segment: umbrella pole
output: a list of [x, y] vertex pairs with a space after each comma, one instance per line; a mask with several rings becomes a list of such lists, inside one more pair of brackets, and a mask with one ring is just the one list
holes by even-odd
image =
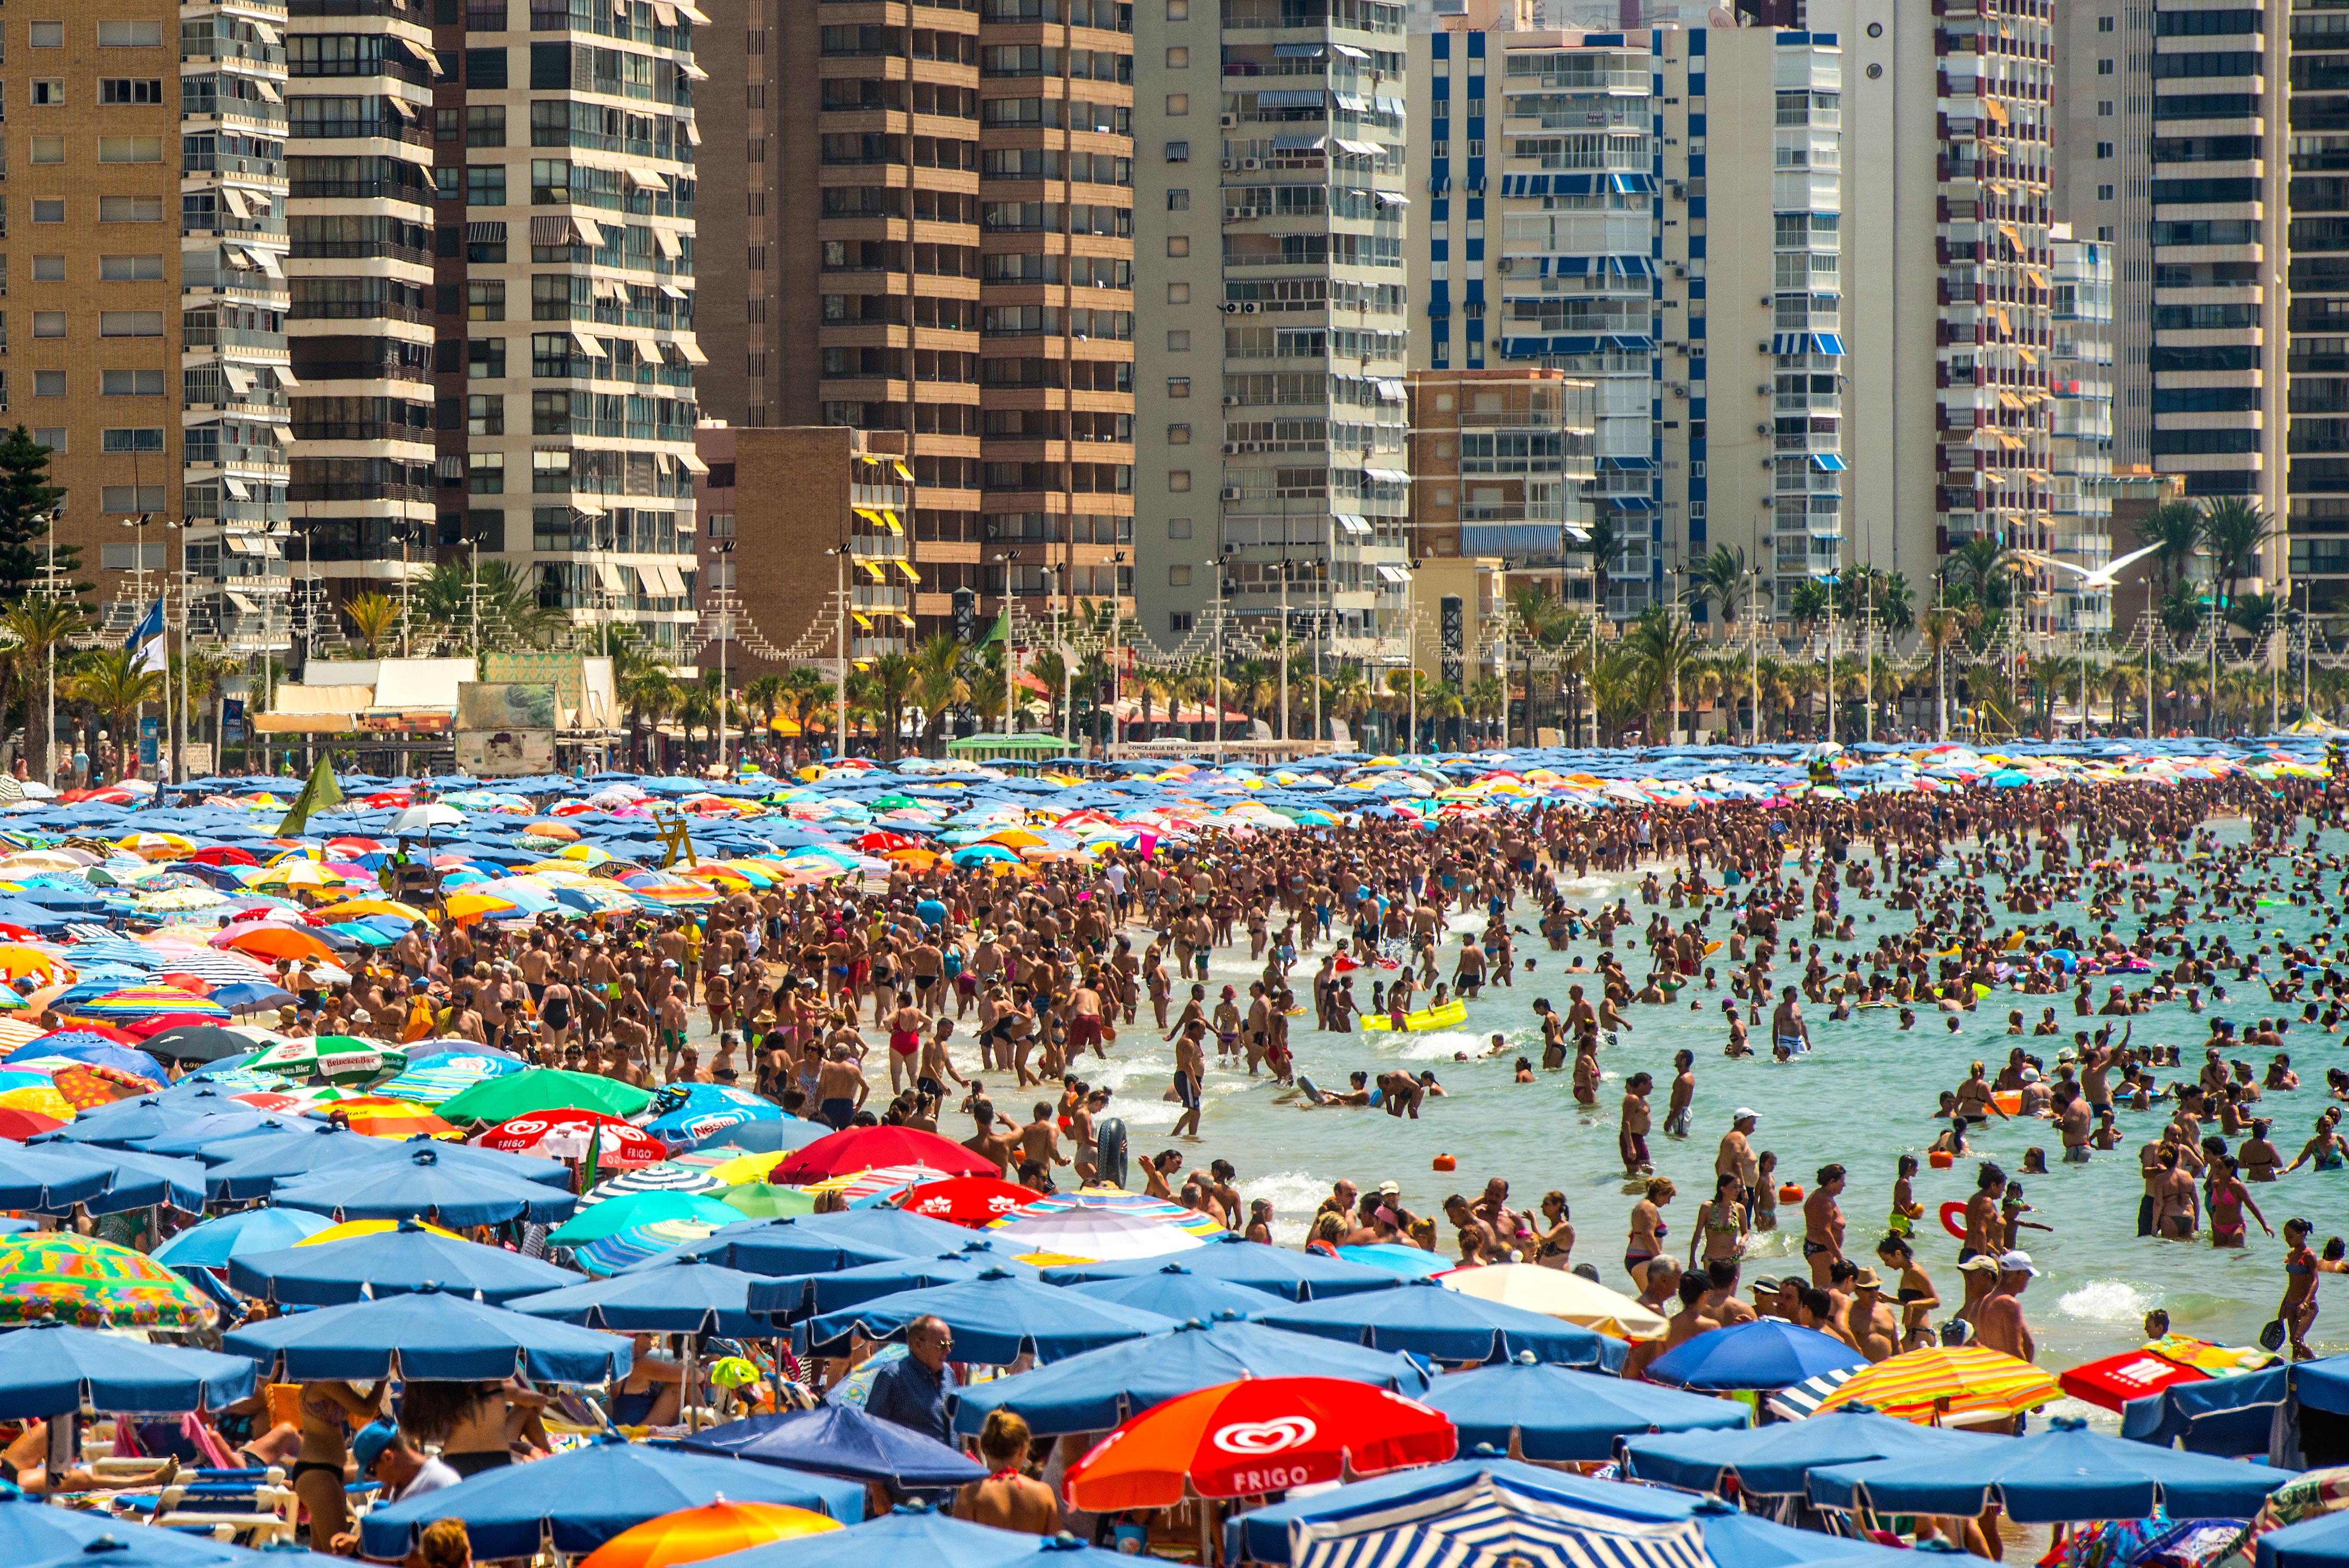
[[45, 1467], [47, 1482], [47, 1501], [66, 1507], [64, 1479], [70, 1470], [76, 1450], [75, 1431], [78, 1411], [70, 1410], [53, 1415], [48, 1423]]
[[683, 1336], [681, 1409], [685, 1425], [689, 1433], [698, 1430], [696, 1398], [696, 1382], [698, 1336], [688, 1333]]

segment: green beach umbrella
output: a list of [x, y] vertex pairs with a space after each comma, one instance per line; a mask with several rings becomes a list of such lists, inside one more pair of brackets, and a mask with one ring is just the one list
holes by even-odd
[[252, 1070], [304, 1082], [316, 1076], [341, 1084], [362, 1083], [406, 1068], [407, 1054], [394, 1047], [353, 1037], [337, 1035], [287, 1040], [268, 1047], [243, 1064]]
[[751, 1219], [773, 1219], [813, 1213], [816, 1196], [800, 1188], [756, 1181], [730, 1187], [711, 1194], [718, 1202], [736, 1211], [740, 1217]]
[[735, 1210], [698, 1193], [672, 1191], [642, 1191], [615, 1197], [586, 1209], [549, 1233], [546, 1239], [550, 1244], [575, 1247], [602, 1238], [623, 1229], [672, 1220], [694, 1220], [719, 1225], [738, 1222], [744, 1217]]
[[554, 1068], [537, 1068], [480, 1083], [440, 1105], [439, 1112], [446, 1120], [495, 1123], [539, 1111], [560, 1109], [584, 1109], [623, 1118], [640, 1112], [652, 1099], [651, 1092], [614, 1079]]

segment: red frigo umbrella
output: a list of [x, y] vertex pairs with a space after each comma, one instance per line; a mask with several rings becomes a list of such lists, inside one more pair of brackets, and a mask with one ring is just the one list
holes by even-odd
[[990, 1176], [955, 1178], [934, 1181], [905, 1190], [895, 1202], [903, 1212], [968, 1226], [982, 1226], [1005, 1217], [1021, 1205], [1040, 1199], [1043, 1195], [1026, 1187]]
[[795, 1150], [777, 1166], [771, 1179], [778, 1182], [795, 1183], [854, 1173], [878, 1167], [921, 1164], [941, 1171], [973, 1176], [999, 1177], [1001, 1170], [997, 1164], [943, 1137], [904, 1127], [880, 1126], [841, 1130]]

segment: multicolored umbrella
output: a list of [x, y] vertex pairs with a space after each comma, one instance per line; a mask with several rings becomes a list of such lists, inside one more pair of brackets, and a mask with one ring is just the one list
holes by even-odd
[[780, 1541], [841, 1530], [839, 1522], [814, 1511], [778, 1504], [732, 1501], [721, 1498], [708, 1504], [659, 1516], [621, 1532], [593, 1551], [579, 1568], [673, 1568]]
[[91, 1109], [128, 1098], [154, 1092], [162, 1087], [159, 1081], [111, 1068], [77, 1064], [58, 1068], [52, 1080], [58, 1093], [80, 1109]]
[[328, 1106], [325, 1114], [346, 1121], [352, 1130], [375, 1138], [402, 1140], [419, 1135], [439, 1139], [460, 1140], [463, 1134], [424, 1106], [387, 1096], [367, 1095], [336, 1100]]
[[906, 1212], [974, 1227], [988, 1224], [1005, 1217], [1042, 1196], [1030, 1189], [993, 1177], [959, 1177], [916, 1186], [898, 1195], [895, 1206]]
[[573, 1262], [586, 1274], [601, 1278], [618, 1274], [636, 1263], [704, 1238], [721, 1227], [704, 1220], [675, 1218], [625, 1228], [578, 1247], [573, 1254]]
[[81, 1326], [187, 1326], [210, 1321], [212, 1305], [178, 1274], [146, 1255], [125, 1247], [66, 1232], [46, 1232], [0, 1237], [0, 1323], [21, 1324], [54, 1319]]
[[133, 1020], [160, 1014], [191, 1015], [215, 1022], [230, 1016], [228, 1009], [214, 1002], [179, 988], [162, 985], [138, 985], [68, 1005], [75, 1016], [116, 1020]]
[[1905, 1352], [1857, 1371], [1817, 1405], [1816, 1414], [1855, 1403], [1867, 1405], [1881, 1414], [1924, 1424], [1974, 1424], [1983, 1418], [2009, 1416], [2041, 1406], [2064, 1395], [2056, 1377], [2022, 1359], [1982, 1346], [1935, 1346]]
[[999, 1227], [1037, 1218], [1083, 1212], [1114, 1213], [1130, 1218], [1154, 1220], [1186, 1232], [1205, 1241], [1221, 1235], [1223, 1227], [1209, 1215], [1165, 1201], [1110, 1187], [1092, 1186], [1040, 1198], [1026, 1203], [993, 1222]]
[[411, 1059], [410, 1065], [398, 1074], [375, 1087], [379, 1093], [437, 1108], [478, 1083], [526, 1071], [526, 1064], [500, 1056], [452, 1053]]
[[600, 1181], [580, 1197], [583, 1208], [616, 1197], [641, 1191], [706, 1192], [723, 1201], [727, 1185], [705, 1171], [667, 1161], [626, 1171]]
[[592, 1150], [598, 1163], [655, 1164], [667, 1160], [667, 1146], [620, 1118], [585, 1109], [559, 1108], [511, 1118], [475, 1135], [470, 1141], [481, 1148], [581, 1162], [587, 1161]]

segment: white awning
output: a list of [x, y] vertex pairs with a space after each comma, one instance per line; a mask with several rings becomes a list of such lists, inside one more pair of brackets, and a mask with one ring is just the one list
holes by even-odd
[[1410, 476], [1406, 473], [1395, 470], [1373, 468], [1364, 469], [1365, 476], [1375, 482], [1402, 484], [1410, 482]]
[[697, 25], [709, 25], [709, 16], [688, 0], [676, 0], [677, 9]]
[[572, 502], [570, 510], [582, 516], [593, 518], [606, 515], [606, 509], [591, 500]]
[[223, 253], [224, 258], [232, 267], [237, 270], [254, 270], [254, 263], [251, 258], [243, 249], [232, 246], [225, 249]]
[[642, 593], [648, 596], [660, 596], [665, 593], [657, 567], [638, 564], [633, 567]]
[[688, 121], [684, 124], [683, 129], [690, 145], [698, 147], [701, 145], [702, 139], [697, 122]]
[[594, 567], [600, 583], [605, 591], [616, 594], [625, 594], [630, 592], [626, 579], [616, 565], [604, 562], [595, 562]]
[[659, 26], [664, 27], [674, 28], [678, 21], [678, 14], [674, 6], [664, 0], [653, 0], [653, 8]]
[[274, 104], [283, 102], [282, 96], [274, 84], [264, 78], [256, 78], [254, 82], [254, 88], [265, 101]]
[[239, 500], [250, 500], [250, 491], [243, 480], [232, 476], [223, 476], [222, 480], [223, 487], [231, 497]]
[[664, 281], [658, 284], [660, 292], [671, 299], [682, 301], [690, 297], [688, 292], [671, 282]]
[[1368, 521], [1361, 516], [1350, 514], [1333, 514], [1333, 521], [1340, 530], [1350, 534], [1367, 535], [1372, 531]]
[[252, 212], [246, 203], [244, 193], [233, 187], [222, 186], [219, 191], [222, 203], [239, 219], [248, 219]]
[[423, 64], [433, 76], [437, 77], [442, 74], [442, 68], [436, 52], [428, 46], [402, 37], [400, 42]]
[[626, 299], [626, 288], [615, 280], [599, 276], [591, 279], [591, 292], [595, 299]]
[[273, 252], [256, 247], [248, 248], [248, 253], [255, 265], [267, 275], [275, 278], [283, 278], [285, 274], [278, 259]]
[[256, 36], [264, 43], [274, 46], [281, 42], [281, 36], [271, 24], [248, 18], [248, 22]]
[[632, 164], [624, 170], [628, 181], [637, 189], [651, 191], [665, 191], [668, 188], [666, 180], [656, 171], [648, 170]]
[[669, 596], [682, 598], [687, 595], [687, 589], [678, 568], [672, 565], [664, 564], [659, 569], [663, 581], [665, 590]]
[[707, 475], [709, 471], [709, 466], [694, 452], [689, 451], [681, 455], [678, 459], [682, 466], [698, 475]]
[[568, 244], [572, 236], [572, 224], [569, 219], [561, 215], [534, 215], [531, 221], [531, 242], [533, 246], [557, 246]]
[[1378, 145], [1361, 141], [1340, 139], [1334, 141], [1333, 145], [1342, 151], [1357, 156], [1375, 158], [1381, 154], [1381, 150]]
[[260, 613], [260, 606], [252, 599], [233, 590], [227, 590], [225, 596], [240, 614], [255, 614]]
[[682, 250], [680, 239], [677, 233], [669, 230], [656, 228], [652, 232], [656, 247], [663, 257], [674, 260], [681, 257]]
[[1402, 402], [1406, 399], [1402, 382], [1397, 379], [1386, 378], [1376, 378], [1373, 383], [1377, 395], [1381, 401]]
[[681, 354], [688, 362], [696, 366], [706, 366], [709, 362], [705, 353], [699, 349], [697, 343], [689, 340], [678, 339], [669, 344], [673, 350]]
[[679, 70], [689, 78], [695, 81], [705, 81], [710, 79], [709, 74], [705, 68], [689, 61], [679, 62]]
[[223, 543], [233, 554], [253, 556], [266, 554], [266, 549], [258, 539], [243, 534], [228, 533], [223, 535]]
[[1405, 583], [1409, 579], [1408, 573], [1401, 568], [1392, 565], [1381, 563], [1376, 566], [1377, 573], [1382, 581], [1392, 583]]
[[273, 423], [268, 426], [272, 438], [280, 444], [290, 448], [295, 442], [290, 424], [281, 423]]
[[236, 365], [223, 365], [222, 374], [232, 389], [240, 396], [249, 392], [254, 383], [254, 375], [250, 371]]
[[601, 248], [605, 242], [602, 229], [595, 220], [574, 215], [569, 221], [581, 242], [592, 247]]
[[592, 358], [605, 357], [605, 348], [601, 339], [574, 326], [571, 331], [573, 341], [582, 353]]
[[[467, 243], [504, 243], [507, 238], [507, 225], [502, 221], [469, 221], [465, 225], [465, 239]], [[558, 240], [550, 242], [562, 242]]]
[[395, 112], [404, 120], [412, 121], [418, 114], [417, 107], [395, 96], [388, 100]]
[[288, 389], [295, 388], [300, 385], [296, 377], [288, 366], [273, 364], [266, 366], [280, 386]]

